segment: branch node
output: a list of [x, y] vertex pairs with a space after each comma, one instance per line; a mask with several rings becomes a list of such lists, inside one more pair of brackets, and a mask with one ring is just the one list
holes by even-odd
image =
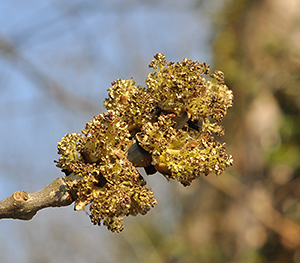
[[27, 201], [30, 197], [29, 193], [27, 193], [27, 192], [23, 190], [21, 193], [22, 193], [22, 197], [24, 201]]
[[13, 193], [12, 198], [17, 202], [27, 201], [29, 199], [29, 195], [26, 191], [22, 190], [24, 191], [17, 191]]

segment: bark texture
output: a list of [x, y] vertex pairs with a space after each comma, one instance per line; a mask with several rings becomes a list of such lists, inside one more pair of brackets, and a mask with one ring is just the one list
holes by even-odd
[[7, 218], [17, 219], [24, 220], [28, 220], [32, 219], [35, 214], [40, 210], [44, 208], [51, 207], [55, 207], [68, 206], [73, 203], [76, 199], [76, 191], [74, 190], [74, 186], [76, 182], [80, 177], [71, 173], [70, 175], [58, 178], [41, 190], [34, 193], [28, 193], [25, 191], [16, 191], [10, 196], [0, 202], [0, 219]]

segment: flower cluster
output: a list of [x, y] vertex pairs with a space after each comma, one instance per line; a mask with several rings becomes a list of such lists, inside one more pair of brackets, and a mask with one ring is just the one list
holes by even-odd
[[109, 110], [113, 110], [121, 113], [123, 120], [127, 123], [129, 131], [133, 134], [138, 131], [139, 131], [143, 124], [143, 123], [151, 121], [155, 115], [155, 106], [154, 99], [146, 92], [144, 87], [139, 86], [137, 87], [135, 86], [136, 82], [132, 79], [125, 80], [119, 79], [112, 83], [112, 87], [108, 89], [109, 93], [109, 99], [105, 99], [104, 106]]
[[57, 162], [58, 167], [69, 171], [81, 176], [82, 179], [77, 182], [78, 193], [78, 198], [75, 203], [75, 210], [85, 210], [86, 205], [90, 204], [91, 217], [92, 223], [100, 225], [102, 221], [111, 231], [120, 232], [123, 228], [122, 221], [124, 216], [142, 214], [146, 214], [156, 203], [153, 192], [145, 187], [146, 183], [134, 165], [127, 160], [127, 153], [132, 143], [126, 123], [112, 110], [94, 117], [93, 120], [87, 123], [81, 134], [66, 134], [58, 144], [58, 151], [61, 156]]
[[201, 175], [207, 175], [212, 172], [216, 173], [217, 175], [222, 174], [226, 167], [232, 165], [232, 157], [227, 155], [225, 151], [225, 143], [221, 144], [219, 142], [215, 142], [212, 136], [207, 133], [198, 132], [186, 125], [181, 129], [176, 129], [176, 122], [172, 121], [173, 114], [169, 114], [158, 117], [158, 121], [152, 124], [148, 123], [142, 128], [141, 132], [136, 135], [140, 145], [152, 155], [152, 163], [155, 167], [157, 171], [163, 174], [168, 178], [175, 179], [182, 183], [185, 186], [190, 185], [190, 183]]
[[[114, 81], [109, 89], [109, 97], [104, 104], [108, 111], [93, 118], [80, 133], [66, 134], [58, 144], [58, 152], [61, 156], [56, 163], [66, 174], [75, 173], [81, 177], [77, 184], [77, 193], [78, 197], [75, 203], [75, 210], [84, 210], [89, 205], [91, 222], [98, 225], [103, 224], [107, 226], [109, 230], [118, 232], [123, 229], [122, 221], [124, 217], [129, 215], [146, 214], [156, 203], [153, 192], [146, 187], [146, 182], [135, 166], [141, 166], [159, 172], [169, 179], [176, 179], [185, 186], [190, 185], [192, 181], [202, 175], [207, 175], [212, 172], [218, 175], [224, 172], [225, 168], [233, 164], [232, 156], [228, 155], [225, 150], [225, 143], [218, 143], [214, 137], [224, 135], [224, 128], [218, 124], [226, 114], [228, 109], [232, 106], [233, 95], [224, 82], [224, 74], [220, 71], [216, 71], [211, 75], [208, 64], [190, 61], [185, 58], [183, 62], [173, 63], [167, 63], [163, 54], [159, 53], [155, 56], [149, 67], [153, 69], [146, 79], [147, 88], [136, 86], [136, 82], [132, 79]], [[135, 159], [140, 157], [135, 153], [140, 153], [142, 162]]]
[[232, 91], [230, 91], [224, 83], [224, 74], [220, 71], [216, 71], [212, 74], [208, 73], [210, 72], [209, 65], [205, 63], [201, 63], [185, 59], [181, 62], [175, 63], [171, 62], [167, 63], [164, 56], [159, 52], [154, 58], [149, 67], [153, 68], [153, 71], [147, 77], [146, 82], [149, 94], [154, 98], [160, 108], [165, 111], [170, 111], [178, 114], [183, 111], [187, 112], [188, 116], [194, 119], [206, 117], [211, 117], [217, 121], [222, 121], [227, 111], [227, 109], [233, 106], [232, 102], [233, 98]]

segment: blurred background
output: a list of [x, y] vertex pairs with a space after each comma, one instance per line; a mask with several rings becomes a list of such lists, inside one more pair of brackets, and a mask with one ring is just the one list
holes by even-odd
[[10, 1], [0, 0], [0, 201], [19, 189], [34, 193], [62, 175], [52, 161], [58, 158], [56, 144], [66, 133], [79, 132], [93, 116], [103, 112], [103, 102], [111, 82], [119, 78], [133, 78], [142, 86], [149, 71], [148, 65], [156, 53], [162, 52], [168, 61], [181, 61], [185, 58], [209, 63], [213, 69], [220, 69], [225, 73], [226, 83], [235, 93], [234, 106], [223, 121], [227, 134], [219, 140], [227, 142], [227, 151], [234, 156], [234, 166], [218, 177], [213, 175], [196, 180], [187, 188], [176, 182], [167, 182], [159, 173], [146, 178], [158, 201], [158, 205], [145, 216], [124, 218], [125, 231], [115, 235], [103, 227], [93, 226], [85, 212], [73, 212], [73, 206], [41, 210], [31, 221], [0, 220], [0, 263], [20, 262], [29, 263], [60, 262], [102, 262], [106, 263], [125, 262], [161, 263], [226, 262], [300, 262], [300, 204], [299, 200], [300, 152], [300, 2], [296, 0], [168, 0], [164, 1], [118, 0], [46, 0]]

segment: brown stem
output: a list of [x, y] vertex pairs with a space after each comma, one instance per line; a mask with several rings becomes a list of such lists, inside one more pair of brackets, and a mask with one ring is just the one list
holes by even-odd
[[71, 175], [58, 178], [48, 185], [43, 189], [34, 193], [28, 193], [25, 191], [17, 191], [10, 196], [0, 202], [0, 219], [7, 218], [19, 219], [24, 220], [28, 220], [32, 219], [35, 214], [40, 210], [44, 208], [51, 207], [56, 207], [67, 206], [74, 202], [76, 198], [76, 193], [74, 190], [74, 185], [80, 177], [76, 175], [72, 174]]

